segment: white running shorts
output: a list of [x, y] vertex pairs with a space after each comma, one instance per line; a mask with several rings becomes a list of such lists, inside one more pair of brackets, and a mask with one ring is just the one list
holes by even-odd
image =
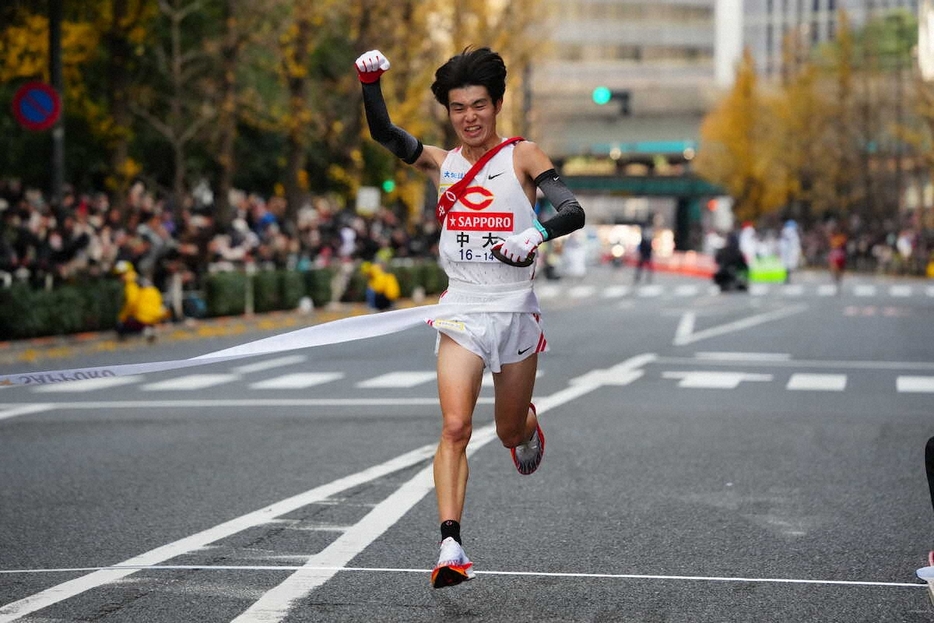
[[467, 306], [489, 305], [491, 297], [490, 287], [485, 287], [483, 293], [466, 291], [460, 287], [452, 286], [442, 296], [441, 303], [455, 307], [451, 313], [432, 319], [429, 323], [439, 332], [449, 336], [460, 345], [481, 358], [488, 369], [495, 373], [501, 372], [502, 365], [517, 363], [536, 353], [548, 351], [540, 313], [536, 312], [493, 312], [473, 311], [462, 313], [456, 311], [456, 307]]

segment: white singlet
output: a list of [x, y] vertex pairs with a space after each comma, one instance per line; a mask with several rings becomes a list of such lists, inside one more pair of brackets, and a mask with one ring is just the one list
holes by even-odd
[[[514, 144], [502, 149], [478, 172], [462, 197], [446, 214], [440, 238], [440, 264], [449, 279], [460, 282], [485, 285], [529, 282], [534, 277], [535, 265], [523, 268], [510, 266], [495, 259], [489, 249], [509, 236], [533, 226], [535, 213], [515, 173], [513, 161]], [[462, 179], [471, 166], [458, 148], [449, 152], [440, 169], [440, 193], [444, 193], [450, 186]]]
[[[514, 144], [501, 149], [476, 175], [461, 199], [446, 214], [439, 245], [441, 266], [449, 278], [449, 286], [441, 301], [452, 306], [452, 313], [430, 319], [429, 324], [483, 359], [485, 366], [498, 373], [503, 365], [517, 362], [548, 349], [542, 328], [539, 305], [532, 286], [536, 266], [515, 267], [502, 263], [491, 255], [490, 248], [511, 235], [533, 226], [535, 213], [516, 175], [513, 160]], [[472, 166], [462, 155], [459, 148], [449, 152], [440, 169], [440, 194], [461, 179]]]

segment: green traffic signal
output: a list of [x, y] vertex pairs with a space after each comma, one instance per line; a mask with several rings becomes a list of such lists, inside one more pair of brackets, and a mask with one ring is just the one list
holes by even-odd
[[610, 102], [612, 97], [612, 93], [610, 89], [604, 86], [599, 86], [594, 89], [592, 94], [592, 98], [595, 103], [602, 106]]
[[394, 180], [390, 179], [386, 179], [382, 184], [382, 188], [384, 192], [389, 193], [393, 192], [396, 188], [396, 184]]

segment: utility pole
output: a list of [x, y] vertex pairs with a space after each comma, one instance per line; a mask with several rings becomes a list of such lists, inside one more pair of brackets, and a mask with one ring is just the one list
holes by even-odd
[[[63, 0], [49, 0], [48, 8], [49, 18], [49, 65], [51, 85], [58, 94], [64, 109], [64, 89], [62, 65], [61, 27], [63, 16]], [[63, 198], [64, 174], [64, 144], [65, 140], [64, 117], [63, 109], [52, 129], [51, 189], [50, 190], [52, 206], [57, 209], [61, 206]]]

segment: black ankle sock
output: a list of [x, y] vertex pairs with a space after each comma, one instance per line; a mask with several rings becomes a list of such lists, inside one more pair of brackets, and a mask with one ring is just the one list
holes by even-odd
[[460, 544], [462, 544], [460, 532], [460, 526], [459, 522], [452, 520], [445, 520], [440, 527], [442, 541], [446, 538], [451, 537]]

